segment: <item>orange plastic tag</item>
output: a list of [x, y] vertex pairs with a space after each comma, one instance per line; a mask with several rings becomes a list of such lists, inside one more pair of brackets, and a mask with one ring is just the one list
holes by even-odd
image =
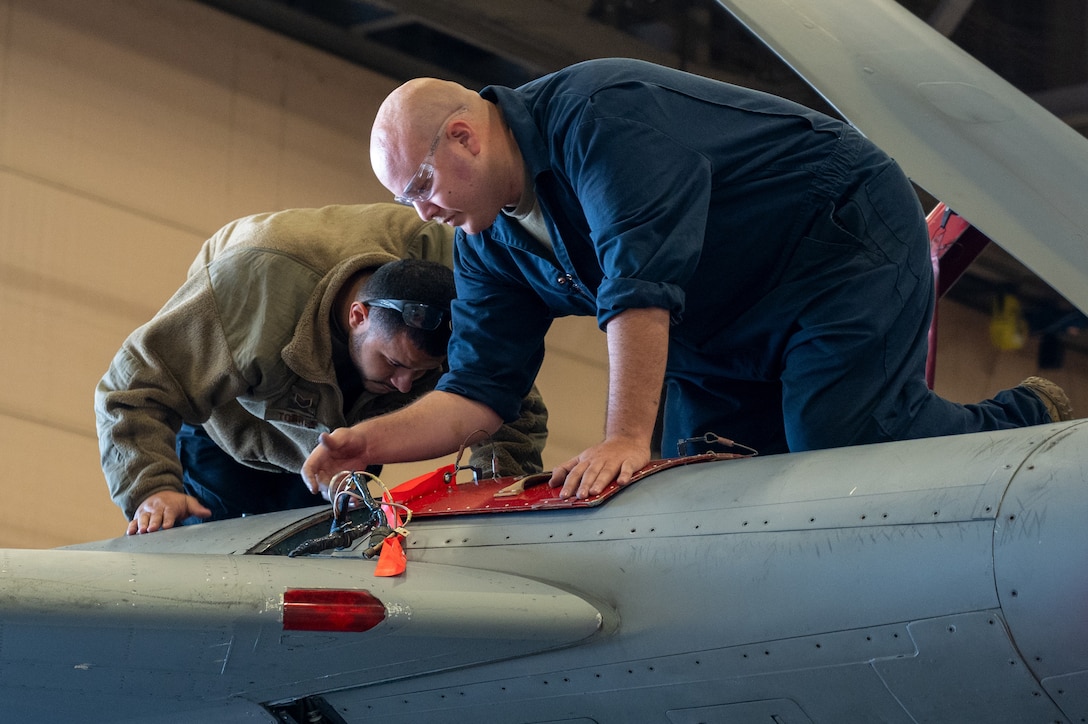
[[[375, 576], [390, 577], [402, 574], [406, 569], [406, 556], [401, 543], [401, 536], [397, 534], [386, 538], [383, 542], [374, 573]], [[402, 521], [396, 507], [388, 504], [394, 499], [391, 491], [383, 493], [383, 508], [389, 525], [395, 530], [401, 527]]]
[[388, 537], [384, 540], [374, 572], [374, 576], [389, 577], [398, 576], [406, 570], [406, 556], [400, 541], [400, 535]]

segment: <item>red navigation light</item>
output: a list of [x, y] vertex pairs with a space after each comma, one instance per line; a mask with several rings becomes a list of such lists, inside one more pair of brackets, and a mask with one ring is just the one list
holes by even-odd
[[319, 589], [288, 589], [284, 594], [283, 617], [283, 630], [315, 631], [363, 632], [372, 628], [384, 620], [386, 613], [385, 604], [365, 590]]

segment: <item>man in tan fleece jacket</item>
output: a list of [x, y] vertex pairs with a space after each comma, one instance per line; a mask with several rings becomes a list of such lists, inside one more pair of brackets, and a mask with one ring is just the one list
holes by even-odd
[[[388, 203], [290, 210], [241, 218], [223, 227], [204, 244], [183, 285], [154, 317], [128, 337], [96, 389], [95, 402], [102, 466], [113, 498], [129, 519], [128, 534], [150, 532], [178, 524], [319, 504], [322, 499], [309, 493], [297, 472], [322, 433], [397, 409], [434, 387], [442, 372], [449, 333], [449, 300], [453, 297], [452, 267], [453, 229], [423, 221], [410, 209]], [[505, 475], [540, 471], [547, 412], [535, 388], [527, 392], [520, 418], [474, 450], [473, 465]], [[390, 264], [403, 259], [437, 262], [430, 264]]]

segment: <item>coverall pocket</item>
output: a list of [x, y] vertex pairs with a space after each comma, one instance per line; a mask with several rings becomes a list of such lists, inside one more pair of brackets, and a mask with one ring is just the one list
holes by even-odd
[[888, 164], [857, 191], [836, 205], [831, 218], [842, 231], [856, 238], [871, 252], [880, 255], [892, 263], [905, 266], [917, 277], [929, 271], [928, 237], [921, 208], [912, 186], [896, 164]]

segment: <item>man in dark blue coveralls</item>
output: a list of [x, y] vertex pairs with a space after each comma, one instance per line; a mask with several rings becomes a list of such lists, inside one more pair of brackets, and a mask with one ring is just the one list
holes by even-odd
[[[387, 97], [374, 124], [371, 152], [376, 177], [404, 203], [412, 203], [421, 217], [460, 226], [455, 262], [457, 290], [449, 366], [436, 391], [394, 415], [333, 432], [310, 456], [303, 473], [315, 490], [340, 469], [449, 452], [473, 428], [491, 429], [513, 417], [543, 358], [545, 334], [554, 316], [595, 315], [608, 340], [610, 384], [605, 439], [553, 471], [562, 496], [596, 494], [615, 478], [622, 484], [648, 461], [662, 381], [666, 389], [663, 447], [667, 455], [679, 440], [713, 432], [773, 453], [1017, 427], [1070, 418], [1068, 398], [1055, 384], [1034, 377], [979, 404], [963, 405], [944, 400], [927, 388], [924, 377], [928, 330], [934, 306], [934, 284], [923, 212], [910, 184], [896, 163], [847, 124], [780, 98], [639, 61], [608, 58], [582, 63], [513, 89], [491, 85], [478, 94], [453, 83], [431, 79], [411, 80]], [[450, 419], [465, 428], [446, 431]]]

